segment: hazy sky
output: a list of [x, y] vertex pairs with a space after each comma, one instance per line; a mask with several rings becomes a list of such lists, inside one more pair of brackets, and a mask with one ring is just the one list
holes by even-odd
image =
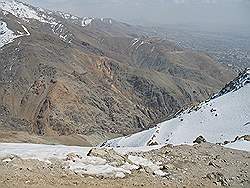
[[250, 25], [250, 0], [22, 0], [31, 4], [49, 9], [66, 11], [79, 16], [108, 17], [131, 23], [144, 24], [199, 24], [208, 25], [206, 24], [215, 25]]

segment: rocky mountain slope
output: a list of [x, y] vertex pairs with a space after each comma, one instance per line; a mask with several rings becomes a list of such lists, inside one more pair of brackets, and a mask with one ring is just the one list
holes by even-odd
[[198, 105], [190, 108], [179, 114], [173, 119], [160, 123], [154, 128], [125, 137], [123, 137], [108, 141], [102, 145], [116, 147], [124, 146], [129, 147], [164, 144], [191, 144], [194, 142], [204, 142], [205, 140], [213, 143], [217, 143], [225, 145], [235, 142], [239, 143], [234, 145], [234, 147], [250, 151], [250, 144], [249, 140], [250, 130], [250, 118], [249, 114], [250, 108], [250, 69], [247, 69], [235, 79], [229, 83], [219, 92], [210, 99]]
[[[80, 18], [67, 13], [54, 12], [35, 7], [11, 0], [0, 0], [0, 127], [1, 133], [15, 131], [15, 135], [30, 133], [35, 135], [53, 137], [72, 135], [82, 135], [76, 138], [87, 144], [95, 144], [107, 138], [129, 134], [146, 129], [158, 121], [174, 114], [184, 106], [203, 101], [220, 88], [233, 77], [234, 73], [215, 62], [205, 54], [194, 52], [178, 47], [175, 43], [158, 38], [152, 36], [152, 30], [137, 26], [133, 26], [107, 18], [103, 19], [91, 18]], [[31, 136], [26, 139], [32, 141]]]

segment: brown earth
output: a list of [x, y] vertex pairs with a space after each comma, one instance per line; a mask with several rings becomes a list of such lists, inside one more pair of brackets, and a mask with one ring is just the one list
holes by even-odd
[[62, 166], [59, 162], [53, 165], [52, 165], [34, 160], [22, 160], [17, 158], [9, 162], [4, 162], [0, 159], [0, 187], [3, 188], [11, 187], [30, 188], [61, 187], [65, 188], [72, 187], [98, 187], [102, 188], [115, 187], [184, 187], [216, 187], [220, 186], [241, 187], [250, 187], [249, 176], [249, 171], [250, 153], [242, 151], [227, 149], [220, 146], [207, 143], [204, 143], [199, 145], [191, 146], [184, 145], [175, 147], [166, 146], [159, 150], [156, 150], [144, 153], [130, 153], [133, 155], [142, 156], [155, 162], [162, 162], [162, 170], [170, 174], [165, 177], [159, 177], [155, 176], [144, 168], [131, 174], [123, 179], [116, 179], [100, 177], [95, 177], [73, 173], [74, 172], [62, 168]]
[[[8, 27], [14, 31], [22, 31], [21, 23], [29, 30], [31, 36], [20, 37], [13, 42], [3, 47], [0, 52], [0, 130], [5, 132], [18, 131], [27, 132], [34, 135], [53, 137], [73, 135], [84, 135], [87, 139], [98, 138], [89, 143], [94, 144], [105, 138], [111, 138], [116, 135], [126, 135], [146, 129], [160, 120], [168, 118], [184, 107], [203, 101], [217, 91], [234, 76], [233, 72], [215, 62], [205, 54], [180, 48], [174, 43], [160, 38], [152, 37], [150, 31], [146, 32], [141, 28], [114, 21], [110, 24], [97, 19], [88, 26], [83, 27], [76, 23], [54, 15], [58, 22], [64, 25], [60, 32], [52, 32], [51, 26], [32, 20], [26, 22], [10, 14], [5, 15], [0, 11], [1, 19], [8, 23]], [[58, 37], [63, 34], [68, 34], [69, 38], [64, 41]], [[138, 38], [138, 42], [132, 45], [134, 38]], [[100, 140], [97, 135], [102, 135]]]
[[70, 146], [94, 146], [100, 144], [100, 143], [105, 141], [110, 138], [114, 138], [122, 135], [111, 134], [113, 133], [107, 134], [109, 133], [103, 134], [94, 134], [86, 136], [87, 135], [82, 135], [78, 134], [78, 135], [74, 134], [70, 135], [53, 135], [49, 136], [45, 135], [46, 136], [41, 136], [33, 134], [29, 134], [28, 132], [16, 131], [1, 131], [0, 134], [0, 143], [24, 143], [45, 144], [60, 144]]

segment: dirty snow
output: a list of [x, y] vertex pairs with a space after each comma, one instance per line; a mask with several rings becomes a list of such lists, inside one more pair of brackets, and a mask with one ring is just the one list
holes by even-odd
[[22, 25], [22, 27], [25, 33], [18, 31], [17, 30], [18, 35], [14, 33], [15, 32], [11, 30], [7, 27], [7, 23], [0, 20], [0, 48], [1, 48], [6, 45], [14, 41], [14, 39], [24, 36], [29, 36], [30, 34], [28, 30], [25, 26]]
[[128, 158], [130, 161], [137, 165], [139, 165], [150, 168], [154, 173], [156, 175], [161, 176], [165, 176], [168, 174], [166, 173], [162, 171], [161, 171], [159, 166], [153, 163], [149, 160], [138, 156], [129, 155]]
[[1, 22], [0, 20], [0, 48], [7, 44], [8, 44], [12, 42], [13, 42], [16, 37], [14, 34], [14, 32], [9, 29], [8, 28], [6, 23], [5, 22]]
[[70, 153], [75, 153], [81, 155], [87, 155], [91, 148], [86, 148], [74, 146], [69, 147], [61, 145], [55, 145], [57, 146], [51, 145], [51, 146], [40, 144], [16, 144], [0, 143], [0, 158], [5, 156], [8, 155], [14, 154], [24, 159], [36, 159], [42, 161], [46, 161], [48, 160], [56, 157], [58, 159], [64, 159], [67, 154]]
[[17, 17], [25, 20], [26, 21], [28, 19], [33, 19], [37, 20], [41, 22], [50, 23], [52, 18], [46, 16], [45, 14], [39, 15], [37, 11], [30, 7], [20, 2], [14, 1], [15, 0], [6, 1], [0, 0], [0, 9], [1, 9]]
[[[9, 162], [16, 156], [25, 159], [33, 159], [49, 163], [53, 163], [54, 159], [61, 161], [66, 168], [78, 173], [93, 175], [110, 177], [119, 178], [123, 178], [127, 175], [132, 173], [133, 169], [134, 170], [140, 169], [138, 165], [146, 166], [155, 171], [155, 175], [162, 176], [165, 174], [159, 171], [160, 167], [148, 160], [143, 158], [130, 155], [129, 159], [133, 163], [127, 162], [120, 166], [113, 166], [113, 164], [108, 163], [105, 159], [98, 157], [90, 156], [86, 156], [92, 148], [90, 147], [65, 146], [61, 145], [54, 145], [32, 144], [26, 144], [4, 143], [0, 143], [0, 158], [2, 161]], [[150, 149], [146, 149], [147, 151]], [[136, 150], [139, 151], [139, 149]]]

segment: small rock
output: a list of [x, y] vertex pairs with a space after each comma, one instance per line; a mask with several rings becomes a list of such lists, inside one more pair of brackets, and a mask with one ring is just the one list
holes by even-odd
[[226, 145], [230, 143], [230, 141], [224, 141], [224, 143], [222, 144]]
[[216, 164], [215, 163], [210, 161], [209, 164], [209, 166], [212, 166], [216, 168], [220, 168], [220, 166]]
[[218, 172], [214, 172], [207, 174], [207, 175], [206, 177], [211, 180], [213, 181], [213, 183], [217, 184], [215, 185], [229, 186], [228, 180], [224, 177], [224, 175]]
[[4, 162], [8, 163], [12, 161], [12, 159], [8, 158], [5, 159], [1, 161]]
[[28, 171], [32, 171], [32, 169], [28, 167], [27, 169]]
[[68, 155], [67, 153], [67, 158], [64, 160], [68, 161], [72, 161], [75, 162], [77, 158], [78, 159], [82, 159], [83, 158], [79, 155], [74, 153], [69, 153]]
[[147, 144], [148, 146], [152, 146], [159, 145], [159, 143], [155, 141], [152, 141]]
[[152, 169], [146, 166], [144, 168], [145, 172], [149, 174], [153, 173]]
[[193, 142], [193, 143], [197, 143], [200, 144], [206, 142], [206, 139], [202, 136], [200, 136], [196, 138]]
[[175, 169], [175, 166], [172, 164], [168, 164], [161, 166], [160, 170], [161, 169], [162, 170], [166, 170]]

